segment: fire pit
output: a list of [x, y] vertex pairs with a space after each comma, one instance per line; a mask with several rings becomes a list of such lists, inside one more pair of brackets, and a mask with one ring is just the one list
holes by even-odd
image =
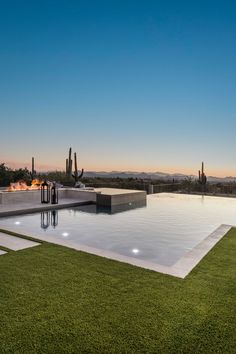
[[11, 183], [9, 187], [8, 187], [6, 191], [9, 192], [21, 191], [38, 190], [40, 189], [42, 183], [43, 182], [38, 179], [34, 179], [29, 187], [26, 182], [22, 180], [14, 183]]
[[[26, 187], [24, 188], [0, 190], [0, 215], [2, 210], [9, 207], [11, 209], [17, 209], [22, 207], [28, 204], [32, 207], [36, 205], [40, 206], [44, 209], [46, 207], [51, 207], [47, 204], [41, 204], [41, 186], [32, 187], [26, 185]], [[60, 188], [55, 191], [54, 199], [52, 194], [52, 198], [53, 203], [52, 206], [54, 207], [58, 206], [58, 199], [60, 200], [60, 204], [62, 207], [64, 203], [70, 202], [83, 201], [96, 202], [96, 191], [87, 191], [78, 189], [70, 188]]]

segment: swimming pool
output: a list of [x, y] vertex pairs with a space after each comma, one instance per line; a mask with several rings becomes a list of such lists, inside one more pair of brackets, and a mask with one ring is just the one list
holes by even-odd
[[0, 227], [33, 236], [40, 239], [64, 245], [111, 258], [142, 266], [146, 268], [162, 271], [170, 274], [172, 273], [164, 270], [172, 269], [180, 260], [201, 243], [222, 224], [236, 225], [236, 198], [225, 198], [167, 193], [161, 193], [147, 196], [147, 205], [139, 205], [135, 208], [131, 205], [127, 205], [114, 211], [99, 208], [95, 205], [86, 205], [74, 208], [10, 217], [0, 218]]

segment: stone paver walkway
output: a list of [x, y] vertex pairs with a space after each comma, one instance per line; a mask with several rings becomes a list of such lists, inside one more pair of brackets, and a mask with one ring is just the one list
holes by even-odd
[[[32, 241], [17, 237], [5, 234], [0, 232], [0, 246], [2, 246], [12, 250], [16, 251], [40, 245], [41, 244]], [[4, 252], [2, 251], [0, 251], [0, 252]]]
[[0, 250], [0, 256], [7, 253], [7, 252]]

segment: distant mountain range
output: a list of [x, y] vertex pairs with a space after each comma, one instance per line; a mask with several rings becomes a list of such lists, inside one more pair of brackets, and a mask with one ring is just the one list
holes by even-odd
[[[84, 173], [84, 177], [91, 177], [112, 178], [137, 178], [141, 179], [166, 180], [172, 180], [179, 181], [184, 179], [188, 177], [197, 178], [199, 178], [197, 176], [178, 173], [171, 174], [167, 173], [159, 172], [151, 172], [149, 173], [143, 172], [123, 171], [125, 172], [119, 171], [113, 171], [109, 172], [103, 171], [98, 172], [92, 171], [87, 171]], [[208, 181], [213, 182], [229, 182], [236, 181], [236, 177], [228, 176], [230, 177], [219, 178], [221, 177], [208, 176]]]

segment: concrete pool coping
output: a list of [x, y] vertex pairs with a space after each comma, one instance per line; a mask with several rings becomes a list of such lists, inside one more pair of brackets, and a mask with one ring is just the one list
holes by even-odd
[[10, 204], [6, 205], [0, 205], [0, 218], [3, 217], [13, 216], [38, 212], [53, 210], [57, 209], [62, 209], [66, 208], [79, 206], [83, 205], [94, 204], [94, 202], [92, 201], [77, 200], [66, 198], [60, 201], [60, 204], [52, 204], [30, 203], [19, 203], [11, 205]]
[[226, 234], [234, 226], [232, 225], [222, 224], [214, 231], [203, 240], [191, 250], [189, 251], [182, 257], [172, 266], [166, 266], [156, 263], [138, 259], [133, 257], [125, 256], [114, 252], [88, 246], [64, 239], [57, 239], [56, 237], [44, 235], [44, 237], [36, 235], [28, 235], [27, 231], [21, 230], [21, 232], [14, 227], [10, 230], [0, 230], [3, 232], [11, 231], [23, 236], [27, 236], [32, 239], [33, 238], [40, 240], [74, 249], [75, 250], [84, 252], [117, 261], [129, 264], [150, 270], [184, 279], [195, 267], [208, 253]]

